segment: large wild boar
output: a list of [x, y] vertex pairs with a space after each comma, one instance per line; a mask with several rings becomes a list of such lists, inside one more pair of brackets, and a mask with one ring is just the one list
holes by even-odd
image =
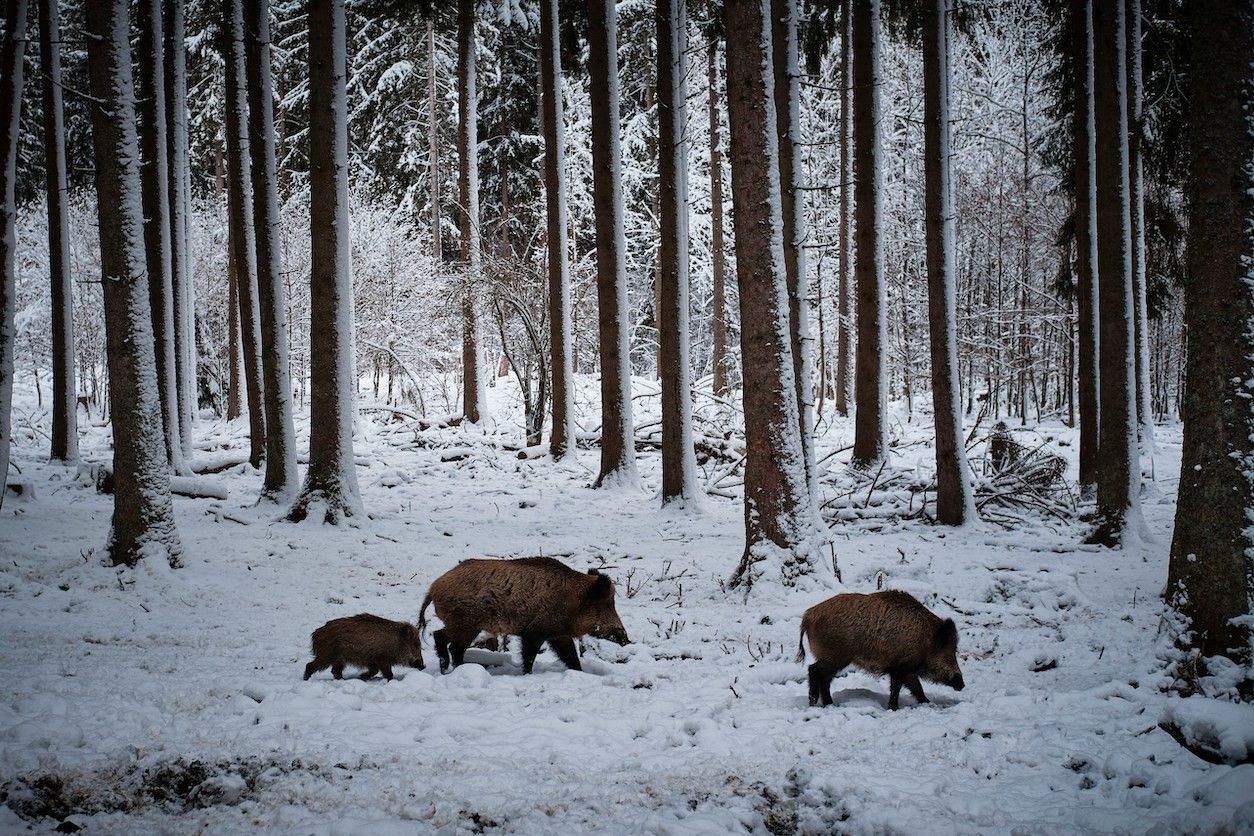
[[341, 679], [346, 664], [366, 668], [361, 679], [369, 679], [381, 671], [386, 680], [393, 680], [392, 666], [405, 663], [421, 670], [424, 666], [418, 630], [411, 624], [387, 619], [370, 614], [361, 614], [332, 620], [312, 632], [311, 641], [314, 658], [305, 668], [304, 680], [329, 666], [335, 679]]
[[920, 677], [960, 690], [965, 686], [956, 655], [958, 636], [953, 619], [940, 619], [905, 591], [887, 590], [869, 594], [839, 594], [810, 608], [803, 614], [797, 661], [805, 660], [804, 640], [808, 639], [815, 662], [809, 666], [809, 705], [832, 705], [830, 682], [837, 673], [851, 663], [874, 674], [888, 673], [890, 679], [889, 709], [898, 709], [900, 688], [905, 685], [919, 704], [928, 702], [920, 683]]
[[419, 615], [419, 630], [425, 630], [425, 611], [431, 603], [444, 626], [432, 634], [442, 671], [463, 663], [464, 653], [481, 631], [521, 637], [524, 674], [532, 671], [534, 660], [545, 642], [569, 669], [581, 670], [574, 639], [586, 634], [625, 645], [630, 642], [614, 606], [615, 589], [609, 578], [594, 569], [585, 574], [572, 569], [552, 557], [532, 557], [507, 560], [479, 559], [465, 560], [432, 582]]

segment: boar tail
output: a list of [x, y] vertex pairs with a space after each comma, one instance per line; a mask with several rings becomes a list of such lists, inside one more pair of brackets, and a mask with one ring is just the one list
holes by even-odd
[[799, 663], [804, 663], [805, 657], [804, 641], [807, 628], [807, 621], [804, 615], [801, 622], [798, 648], [798, 652], [796, 656], [795, 661]]
[[430, 593], [428, 593], [424, 599], [420, 610], [418, 622], [418, 630], [420, 638], [424, 635], [427, 621], [426, 623], [425, 613], [432, 600]]

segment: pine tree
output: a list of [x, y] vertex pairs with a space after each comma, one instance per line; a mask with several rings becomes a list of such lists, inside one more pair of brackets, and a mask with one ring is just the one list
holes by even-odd
[[1142, 155], [1143, 104], [1141, 0], [1125, 0], [1127, 48], [1127, 88], [1128, 148], [1131, 254], [1132, 263], [1136, 405], [1139, 437], [1145, 450], [1152, 451], [1154, 447], [1154, 430], [1153, 411], [1150, 396], [1150, 367], [1148, 297], [1146, 262], [1145, 198]]
[[476, 41], [474, 0], [458, 0], [458, 67], [459, 109], [458, 132], [459, 176], [461, 204], [459, 211], [461, 238], [461, 258], [464, 275], [462, 306], [463, 409], [466, 420], [475, 423], [486, 417], [486, 403], [480, 365], [477, 289], [482, 273], [480, 235], [477, 120], [478, 116], [475, 58]]
[[167, 139], [170, 238], [171, 242], [171, 281], [174, 305], [174, 329], [176, 360], [176, 377], [179, 396], [179, 431], [186, 455], [190, 453], [194, 418], [198, 404], [194, 281], [191, 274], [188, 234], [188, 217], [190, 213], [190, 167], [188, 155], [188, 128], [184, 0], [164, 0], [165, 46], [165, 109], [168, 122]]
[[730, 388], [728, 377], [730, 360], [727, 347], [726, 277], [723, 203], [724, 199], [723, 156], [720, 143], [721, 139], [718, 60], [719, 38], [711, 37], [707, 49], [708, 127], [710, 150], [711, 230], [711, 274], [712, 288], [711, 360], [714, 395], [726, 396]]
[[0, 142], [0, 198], [3, 202], [0, 218], [0, 507], [2, 507], [7, 484], [12, 440], [12, 395], [14, 378], [16, 287], [16, 214], [17, 148], [19, 140], [27, 11], [27, 0], [5, 0], [4, 41], [0, 45], [0, 122], [6, 129]]
[[853, 340], [854, 317], [853, 312], [854, 295], [853, 282], [854, 257], [853, 248], [853, 198], [854, 182], [852, 96], [853, 84], [851, 0], [847, 0], [842, 4], [840, 92], [841, 96], [839, 150], [840, 179], [839, 185], [837, 329], [837, 359], [835, 389], [835, 407], [840, 416], [847, 416], [853, 399], [851, 365], [854, 353]]
[[1099, 461], [1099, 400], [1100, 378], [1099, 353], [1100, 338], [1097, 320], [1097, 246], [1095, 173], [1095, 125], [1092, 107], [1093, 75], [1092, 0], [1070, 0], [1072, 40], [1071, 55], [1074, 91], [1073, 135], [1072, 148], [1074, 166], [1076, 275], [1078, 347], [1078, 401], [1080, 430], [1079, 453], [1079, 474], [1081, 487], [1096, 486]]

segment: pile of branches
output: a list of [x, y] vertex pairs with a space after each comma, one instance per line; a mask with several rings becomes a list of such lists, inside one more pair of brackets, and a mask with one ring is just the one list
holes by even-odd
[[1037, 437], [1027, 444], [1020, 440], [1025, 432], [1012, 433], [1003, 422], [998, 422], [983, 441], [986, 452], [984, 456], [970, 459], [976, 474], [976, 506], [982, 518], [1001, 524], [1015, 524], [1025, 521], [1025, 516], [1044, 516], [1065, 522], [1075, 518], [1077, 499], [1072, 484], [1066, 480], [1066, 460], [1050, 449], [1048, 439]]

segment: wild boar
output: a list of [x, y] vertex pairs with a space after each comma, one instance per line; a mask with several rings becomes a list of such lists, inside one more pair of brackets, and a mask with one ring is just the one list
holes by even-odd
[[956, 656], [958, 636], [954, 620], [938, 618], [908, 593], [895, 589], [868, 594], [840, 594], [809, 608], [802, 617], [797, 662], [805, 660], [804, 640], [808, 639], [815, 662], [809, 666], [809, 705], [832, 705], [830, 686], [832, 677], [851, 663], [873, 674], [887, 673], [890, 678], [889, 709], [899, 708], [899, 694], [903, 683], [919, 704], [928, 702], [920, 683], [920, 676], [960, 691], [965, 687]]
[[465, 651], [481, 632], [518, 635], [522, 640], [523, 673], [531, 673], [535, 658], [545, 642], [569, 669], [582, 670], [574, 639], [586, 634], [625, 645], [630, 642], [614, 606], [615, 588], [609, 578], [594, 569], [582, 574], [551, 557], [532, 557], [507, 560], [477, 559], [465, 560], [432, 582], [419, 614], [419, 631], [425, 630], [425, 611], [431, 603], [444, 626], [432, 634], [442, 673], [463, 662]]
[[360, 678], [369, 679], [381, 671], [386, 680], [393, 680], [392, 666], [404, 663], [420, 670], [424, 668], [419, 632], [412, 624], [389, 620], [375, 615], [363, 614], [331, 620], [311, 633], [311, 641], [314, 658], [305, 668], [304, 679], [308, 680], [313, 674], [330, 667], [335, 679], [342, 679], [345, 664], [366, 668]]

